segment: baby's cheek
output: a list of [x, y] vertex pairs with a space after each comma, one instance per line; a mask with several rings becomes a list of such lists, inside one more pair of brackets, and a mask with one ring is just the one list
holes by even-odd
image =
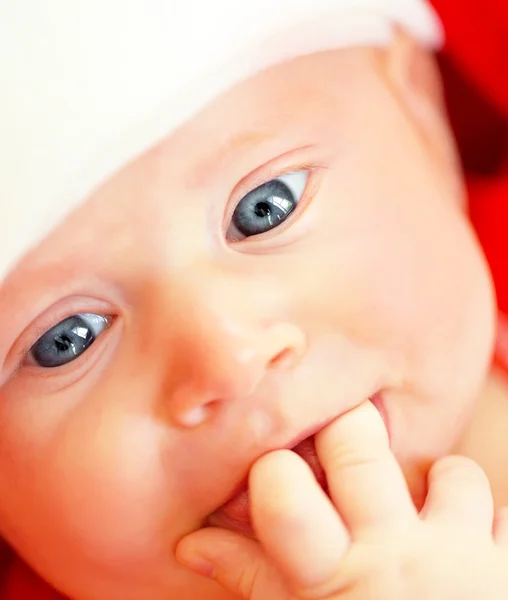
[[105, 409], [95, 413], [81, 414], [70, 420], [53, 452], [47, 455], [45, 468], [47, 485], [44, 494], [45, 510], [55, 523], [55, 534], [60, 536], [63, 544], [71, 546], [76, 554], [87, 555], [104, 564], [139, 564], [170, 553], [173, 542], [187, 525], [181, 504], [181, 484], [165, 469], [161, 454], [166, 447], [163, 443], [164, 428], [148, 416]]
[[415, 300], [405, 288], [409, 283], [404, 274], [407, 268], [398, 252], [368, 240], [351, 240], [347, 243], [335, 241], [330, 237], [314, 248], [310, 259], [304, 256], [299, 263], [299, 279], [293, 283], [294, 289], [288, 298], [293, 305], [298, 298], [297, 314], [304, 327], [311, 329], [311, 334], [336, 332], [370, 347], [380, 349], [386, 344], [403, 336], [407, 339], [407, 335], [418, 324], [415, 320]]
[[[180, 538], [199, 527], [204, 515], [188, 502], [188, 477], [182, 477], [188, 457], [168, 423], [159, 419], [145, 406], [136, 405], [137, 394], [128, 394], [121, 384], [110, 387], [103, 386], [88, 394], [85, 400], [70, 402], [71, 398], [34, 398], [31, 406], [14, 403], [14, 397], [5, 398], [13, 407], [8, 419], [12, 426], [9, 435], [0, 440], [0, 481], [7, 493], [0, 503], [0, 520], [9, 540], [24, 558], [50, 581], [73, 595], [77, 582], [94, 589], [121, 583], [127, 589], [155, 589], [183, 576], [174, 558], [174, 546]], [[49, 410], [38, 418], [34, 405], [41, 406], [43, 400], [49, 402]], [[59, 402], [67, 408], [57, 415], [48, 416]], [[109, 597], [109, 593], [95, 592], [90, 597]], [[145, 405], [151, 401], [144, 396]]]

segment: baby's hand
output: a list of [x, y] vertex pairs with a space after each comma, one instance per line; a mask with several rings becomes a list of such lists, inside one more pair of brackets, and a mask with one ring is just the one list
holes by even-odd
[[508, 596], [508, 512], [500, 512], [494, 520], [493, 501], [486, 476], [474, 462], [460, 457], [450, 457], [437, 462], [429, 475], [429, 490], [424, 510], [417, 514], [400, 468], [390, 450], [386, 432], [378, 413], [369, 402], [334, 422], [317, 437], [316, 444], [319, 456], [327, 475], [331, 500], [325, 495], [302, 458], [289, 451], [276, 451], [260, 459], [252, 470], [250, 481], [252, 520], [260, 543], [223, 530], [206, 529], [193, 533], [181, 542], [177, 555], [184, 564], [212, 577], [230, 591], [248, 600], [426, 600], [431, 599], [454, 600], [506, 600]]

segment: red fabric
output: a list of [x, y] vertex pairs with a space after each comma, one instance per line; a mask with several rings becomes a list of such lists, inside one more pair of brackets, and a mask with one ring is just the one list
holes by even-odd
[[500, 309], [508, 315], [508, 270], [505, 265], [508, 251], [508, 0], [431, 0], [444, 23], [447, 40], [445, 50], [441, 60], [451, 120], [459, 143], [469, 188], [471, 217], [485, 251], [493, 273], [498, 295]]
[[500, 315], [498, 326], [498, 334], [494, 360], [497, 367], [504, 371], [504, 373], [508, 375], [508, 318], [503, 315]]
[[43, 581], [31, 570], [23, 563], [16, 559], [10, 561], [7, 573], [0, 596], [1, 600], [66, 600]]
[[[508, 246], [508, 107], [508, 0], [432, 0], [444, 23], [448, 43], [441, 60], [451, 120], [460, 146], [470, 193], [471, 218], [477, 230], [493, 272], [501, 309], [508, 315], [508, 270], [505, 266]], [[4, 565], [3, 587], [0, 591], [0, 600], [58, 600], [58, 596], [18, 561], [9, 559], [5, 551], [0, 557]], [[502, 320], [498, 358], [508, 373], [508, 324]]]

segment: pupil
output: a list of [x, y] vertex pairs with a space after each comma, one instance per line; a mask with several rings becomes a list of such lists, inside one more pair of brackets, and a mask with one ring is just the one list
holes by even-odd
[[72, 341], [71, 340], [68, 336], [63, 335], [59, 335], [55, 337], [55, 343], [56, 349], [60, 352], [64, 352], [68, 350], [72, 345]]
[[271, 213], [270, 207], [268, 203], [266, 202], [261, 202], [257, 204], [255, 208], [255, 212], [256, 216], [261, 217], [261, 218], [269, 216]]

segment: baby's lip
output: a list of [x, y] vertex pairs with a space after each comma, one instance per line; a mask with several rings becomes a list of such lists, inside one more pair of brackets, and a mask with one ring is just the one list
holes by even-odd
[[[255, 537], [251, 522], [248, 484], [247, 477], [235, 490], [231, 497], [209, 518], [209, 524], [230, 529], [251, 537]], [[327, 492], [327, 486], [326, 475], [317, 455], [315, 447], [315, 434], [322, 430], [330, 423], [341, 416], [338, 415], [328, 421], [303, 432], [284, 447], [293, 451], [304, 459], [310, 467], [316, 479], [323, 489]], [[369, 399], [378, 410], [390, 435], [388, 416], [385, 409], [381, 393], [377, 393]]]
[[383, 393], [379, 392], [370, 397], [370, 401], [375, 407], [378, 411], [382, 419], [386, 429], [390, 443], [391, 445], [391, 428], [389, 416], [384, 402]]
[[[247, 481], [244, 481], [233, 496], [212, 515], [209, 520], [211, 525], [232, 529], [250, 537], [255, 537], [251, 522], [250, 511], [249, 491]], [[314, 435], [305, 438], [290, 449], [303, 458], [310, 467], [316, 479], [323, 489], [327, 492], [327, 485], [326, 476], [317, 456]]]

